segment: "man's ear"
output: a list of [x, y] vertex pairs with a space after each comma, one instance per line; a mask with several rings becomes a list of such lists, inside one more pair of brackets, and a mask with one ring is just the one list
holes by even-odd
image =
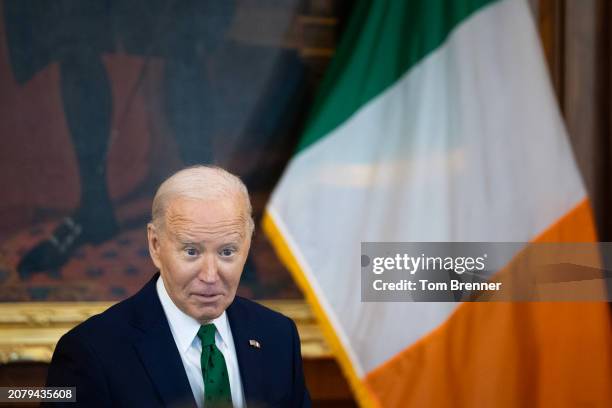
[[153, 223], [149, 223], [147, 226], [147, 230], [148, 244], [150, 256], [155, 266], [159, 269], [161, 265], [160, 258], [160, 247], [159, 232]]

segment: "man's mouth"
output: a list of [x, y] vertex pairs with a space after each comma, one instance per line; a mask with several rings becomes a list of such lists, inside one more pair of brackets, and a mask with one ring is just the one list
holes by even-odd
[[222, 296], [222, 294], [218, 293], [192, 293], [192, 296], [202, 303], [213, 303], [219, 300]]

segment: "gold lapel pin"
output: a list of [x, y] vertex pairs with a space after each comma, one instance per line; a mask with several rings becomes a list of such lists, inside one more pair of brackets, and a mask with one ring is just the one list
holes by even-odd
[[261, 347], [260, 343], [257, 341], [253, 339], [250, 339], [249, 341], [249, 345], [256, 348], [260, 349]]

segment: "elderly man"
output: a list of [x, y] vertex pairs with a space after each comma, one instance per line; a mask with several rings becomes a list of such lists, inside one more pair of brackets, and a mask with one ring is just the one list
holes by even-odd
[[254, 226], [248, 193], [243, 183], [235, 176], [219, 168], [198, 166], [179, 171], [161, 185], [154, 198], [151, 223], [147, 226], [150, 255], [159, 272], [137, 294], [79, 325], [61, 338], [56, 348], [48, 374], [47, 386], [76, 386], [77, 406], [124, 406], [128, 407], [185, 406], [209, 407], [226, 406], [242, 407], [247, 406], [310, 407], [310, 399], [304, 383], [298, 333], [292, 320], [235, 294], [249, 249]]

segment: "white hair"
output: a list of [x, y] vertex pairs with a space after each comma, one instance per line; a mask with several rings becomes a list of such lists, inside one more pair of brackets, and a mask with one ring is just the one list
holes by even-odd
[[175, 173], [163, 182], [158, 189], [153, 200], [151, 217], [154, 225], [159, 228], [163, 226], [167, 209], [171, 201], [179, 197], [202, 200], [211, 200], [237, 196], [242, 199], [248, 222], [247, 228], [251, 234], [254, 229], [254, 222], [252, 216], [252, 208], [247, 188], [240, 178], [219, 167], [203, 165], [196, 165], [181, 170]]

